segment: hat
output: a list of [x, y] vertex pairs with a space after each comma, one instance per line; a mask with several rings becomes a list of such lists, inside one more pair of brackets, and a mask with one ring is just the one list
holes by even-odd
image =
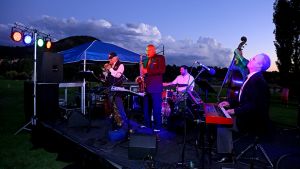
[[116, 56], [118, 55], [114, 52], [110, 52], [109, 55], [109, 59], [111, 59]]

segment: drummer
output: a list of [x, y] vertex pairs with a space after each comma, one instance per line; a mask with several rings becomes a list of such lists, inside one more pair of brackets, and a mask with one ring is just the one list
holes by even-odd
[[186, 65], [182, 65], [180, 68], [180, 75], [179, 75], [171, 82], [167, 83], [163, 83], [164, 88], [165, 87], [168, 86], [172, 86], [172, 85], [176, 86], [176, 89], [178, 93], [181, 93], [186, 91], [187, 87], [189, 87], [189, 90], [193, 91], [193, 89], [195, 85], [194, 81], [194, 77], [188, 73], [188, 67]]

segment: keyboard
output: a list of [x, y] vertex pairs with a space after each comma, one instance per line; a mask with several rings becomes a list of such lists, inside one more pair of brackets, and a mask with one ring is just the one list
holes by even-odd
[[135, 95], [142, 96], [142, 97], [146, 94], [144, 93], [134, 92], [123, 87], [113, 86], [112, 86], [110, 90], [110, 91], [115, 92], [127, 92]]
[[232, 125], [233, 123], [233, 121], [231, 117], [223, 107], [219, 107], [217, 104], [213, 103], [204, 103], [203, 107], [204, 107], [205, 118], [205, 122], [208, 124], [223, 124]]

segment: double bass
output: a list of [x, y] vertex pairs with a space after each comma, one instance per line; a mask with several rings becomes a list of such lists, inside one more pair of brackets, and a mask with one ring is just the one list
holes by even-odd
[[226, 99], [237, 100], [238, 100], [238, 97], [239, 91], [243, 83], [246, 79], [246, 78], [249, 73], [247, 66], [247, 65], [249, 61], [243, 57], [243, 55], [242, 51], [247, 41], [247, 39], [244, 35], [242, 38], [241, 36], [241, 41], [237, 48], [234, 51], [234, 56], [229, 67], [221, 87], [217, 97], [219, 101], [219, 98], [220, 94], [224, 86], [228, 87], [227, 88], [226, 95]]

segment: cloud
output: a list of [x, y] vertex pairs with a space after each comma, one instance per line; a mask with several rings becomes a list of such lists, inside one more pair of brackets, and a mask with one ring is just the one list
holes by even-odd
[[[133, 23], [120, 24], [110, 23], [112, 22], [102, 19], [90, 19], [86, 21], [80, 21], [73, 17], [65, 19], [57, 18], [46, 15], [37, 20], [32, 20], [25, 24], [37, 29], [42, 32], [49, 34], [57, 40], [71, 36], [92, 36], [106, 42], [115, 44], [138, 53], [144, 53], [146, 45], [151, 43], [158, 46], [158, 52], [162, 50], [162, 46], [164, 46], [167, 64], [173, 65], [171, 64], [180, 65], [184, 64], [190, 66], [196, 61], [198, 61], [209, 66], [227, 67], [230, 62], [232, 50], [228, 48], [224, 48], [217, 40], [209, 37], [199, 37], [197, 41], [186, 39], [182, 40], [178, 40], [169, 35], [162, 35], [158, 27], [144, 23], [132, 24]], [[17, 45], [10, 40], [9, 35], [12, 24], [0, 24], [0, 45]]]

